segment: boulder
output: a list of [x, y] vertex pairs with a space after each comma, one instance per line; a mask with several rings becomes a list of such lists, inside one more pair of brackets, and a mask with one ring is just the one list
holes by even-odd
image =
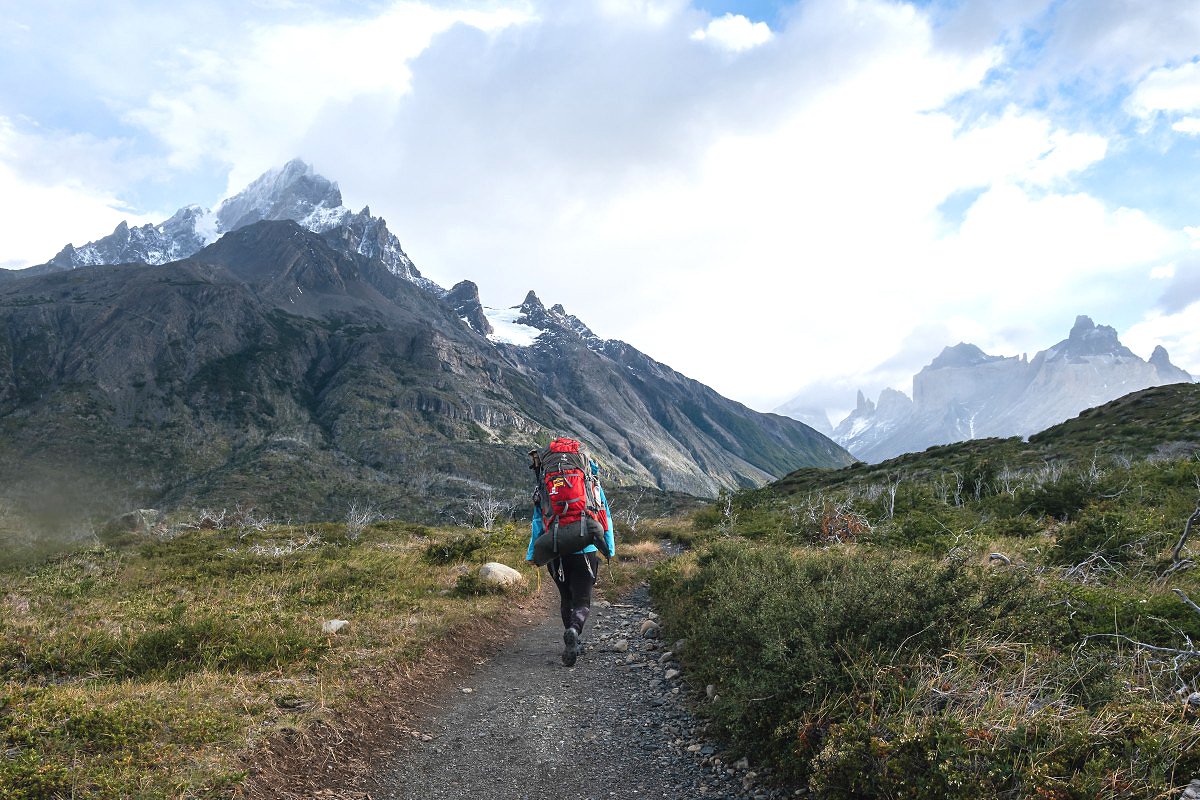
[[322, 623], [322, 632], [328, 634], [336, 634], [349, 625], [349, 621], [340, 619], [330, 619]]
[[519, 571], [498, 562], [489, 562], [480, 567], [478, 575], [480, 582], [485, 585], [496, 586], [506, 589], [525, 584], [525, 578]]

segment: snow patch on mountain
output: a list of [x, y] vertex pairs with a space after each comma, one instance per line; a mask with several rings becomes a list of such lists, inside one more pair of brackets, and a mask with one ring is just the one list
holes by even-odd
[[545, 331], [517, 321], [524, 315], [521, 306], [502, 309], [489, 308], [484, 306], [484, 314], [494, 331], [486, 336], [491, 342], [507, 344], [523, 347], [532, 346], [536, 340]]
[[222, 236], [219, 227], [218, 216], [216, 212], [201, 208], [197, 206], [190, 206], [199, 212], [195, 222], [195, 233], [206, 246], [216, 241]]

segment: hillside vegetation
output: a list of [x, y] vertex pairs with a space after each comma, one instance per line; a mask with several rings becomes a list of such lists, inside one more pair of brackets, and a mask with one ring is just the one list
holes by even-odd
[[1153, 389], [1116, 401], [1024, 441], [974, 441], [910, 454], [879, 465], [794, 473], [771, 487], [726, 496], [694, 517], [694, 551], [657, 570], [653, 587], [671, 636], [688, 639], [684, 657], [694, 684], [712, 686], [709, 712], [737, 751], [825, 798], [1168, 798], [1200, 773], [1200, 572], [1191, 560], [1200, 542], [1180, 543], [1188, 519], [1200, 517], [1200, 387], [1185, 385]]
[[[362, 724], [385, 700], [394, 707], [397, 684], [414, 666], [458, 641], [498, 635], [505, 628], [496, 624], [540, 582], [522, 564], [528, 534], [525, 525], [510, 523], [489, 532], [467, 528], [432, 529], [410, 523], [271, 525], [247, 515], [230, 515], [110, 535], [106, 543], [30, 566], [0, 569], [0, 797], [24, 800], [47, 798], [216, 798], [242, 793], [259, 768], [291, 749], [311, 754], [322, 733]], [[523, 569], [527, 584], [506, 596], [487, 589], [475, 577], [479, 565], [494, 559]], [[629, 561], [613, 565], [617, 581], [631, 581], [639, 568]], [[322, 630], [331, 619], [350, 623], [335, 634]], [[646, 550], [624, 546], [626, 560]], [[274, 783], [269, 796], [283, 796]]]

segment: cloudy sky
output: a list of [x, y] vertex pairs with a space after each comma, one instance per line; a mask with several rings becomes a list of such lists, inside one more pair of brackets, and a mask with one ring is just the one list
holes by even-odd
[[911, 375], [947, 345], [968, 340], [995, 354], [1031, 353], [1062, 339], [1079, 313], [1116, 327], [1127, 345], [1144, 357], [1161, 342], [1179, 365], [1200, 376], [1200, 8], [1195, 0], [494, 0], [451, 2], [212, 0], [204, 3], [50, 1], [0, 4], [0, 267], [43, 263], [69, 241], [78, 245], [106, 234], [120, 221], [159, 222], [185, 203], [211, 206], [261, 173], [298, 155], [340, 185], [347, 205], [384, 216], [422, 272], [446, 287], [469, 276], [492, 307], [518, 303], [529, 288], [581, 317], [603, 336], [622, 339], [729, 396], [766, 411], [801, 391], [836, 414], [852, 405], [855, 389], [909, 388]]

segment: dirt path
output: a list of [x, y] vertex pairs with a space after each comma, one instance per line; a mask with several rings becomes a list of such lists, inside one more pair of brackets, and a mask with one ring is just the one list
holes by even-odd
[[666, 678], [667, 670], [679, 668], [668, 655], [671, 644], [642, 637], [640, 627], [651, 613], [646, 589], [641, 588], [623, 603], [610, 605], [602, 600], [593, 611], [584, 639], [586, 648], [575, 667], [567, 669], [560, 662], [562, 627], [548, 607], [544, 622], [527, 629], [500, 652], [433, 700], [433, 711], [415, 723], [412, 740], [374, 776], [369, 796], [375, 800], [539, 800], [563, 798], [781, 798], [785, 793], [760, 787], [746, 767], [732, 768], [702, 735], [702, 727], [687, 710], [681, 677]]

